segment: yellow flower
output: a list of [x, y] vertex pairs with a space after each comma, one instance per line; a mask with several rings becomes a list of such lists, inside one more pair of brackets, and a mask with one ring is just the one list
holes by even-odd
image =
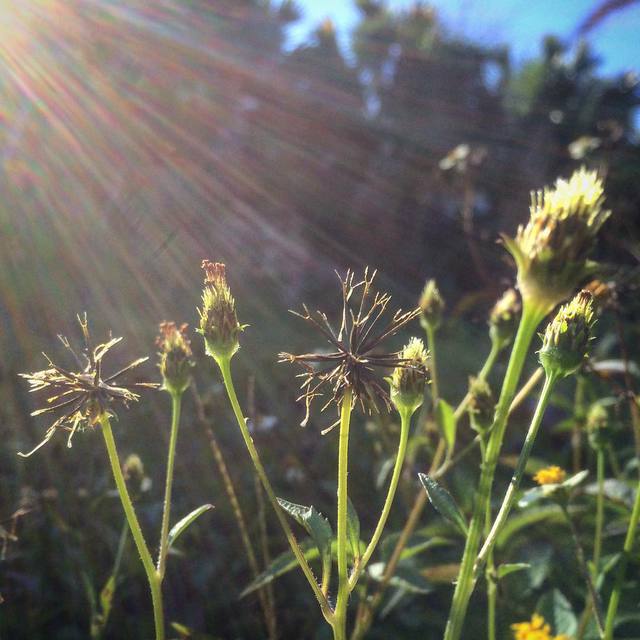
[[565, 480], [566, 472], [558, 466], [549, 466], [538, 471], [533, 479], [540, 485], [560, 484]]
[[550, 634], [550, 627], [545, 621], [543, 617], [538, 614], [534, 613], [531, 618], [531, 622], [524, 622], [512, 624], [511, 628], [514, 634], [514, 640], [554, 640]]

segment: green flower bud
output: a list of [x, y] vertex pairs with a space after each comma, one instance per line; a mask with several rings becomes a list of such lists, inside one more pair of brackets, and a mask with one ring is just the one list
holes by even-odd
[[472, 429], [480, 434], [484, 434], [493, 424], [495, 409], [495, 402], [492, 391], [488, 383], [484, 380], [472, 377], [469, 381], [469, 391], [470, 397], [468, 406], [468, 410]]
[[503, 235], [503, 242], [516, 261], [518, 272], [518, 285], [524, 300], [530, 301], [545, 310], [550, 310], [558, 303], [567, 298], [580, 282], [594, 267], [586, 260], [594, 246], [596, 237], [601, 227], [611, 212], [603, 209], [604, 194], [602, 182], [595, 172], [581, 168], [573, 173], [569, 180], [558, 179], [553, 187], [532, 194], [531, 215], [527, 225], [519, 227], [515, 239]]
[[190, 370], [193, 365], [191, 358], [192, 354], [189, 340], [187, 336], [187, 324], [183, 324], [178, 328], [174, 322], [164, 322], [159, 325], [160, 334], [156, 339], [156, 345], [160, 349], [159, 353], [160, 359], [159, 366], [163, 381], [162, 388], [172, 393], [183, 393], [190, 384]]
[[150, 478], [146, 477], [143, 463], [139, 455], [134, 453], [129, 455], [122, 466], [123, 475], [130, 491], [134, 498], [149, 488]]
[[587, 415], [586, 427], [590, 446], [595, 450], [599, 450], [605, 448], [609, 441], [610, 434], [608, 412], [603, 405], [597, 403], [592, 405]]
[[504, 292], [502, 296], [495, 304], [490, 313], [489, 319], [490, 335], [492, 342], [498, 345], [501, 349], [510, 344], [517, 330], [521, 306], [519, 298], [515, 290], [511, 288]]
[[426, 330], [427, 326], [434, 330], [439, 327], [445, 306], [444, 301], [434, 279], [429, 279], [426, 284], [419, 301], [419, 306], [422, 312], [421, 319], [422, 325]]
[[427, 375], [427, 367], [428, 355], [422, 340], [413, 337], [410, 341], [398, 355], [403, 364], [395, 368], [389, 381], [391, 391], [390, 396], [392, 402], [398, 411], [408, 410], [411, 414], [422, 405]]
[[234, 299], [227, 284], [225, 272], [225, 265], [204, 260], [202, 266], [205, 272], [204, 290], [202, 296], [202, 308], [199, 312], [200, 320], [198, 332], [204, 336], [206, 353], [216, 359], [229, 359], [239, 350], [239, 335], [244, 329], [246, 325], [240, 325], [237, 319]]
[[590, 292], [584, 290], [579, 293], [567, 304], [562, 306], [554, 318], [547, 327], [543, 339], [543, 344], [539, 354], [539, 359], [547, 375], [565, 377], [575, 372], [581, 365], [587, 357], [592, 327], [594, 323], [593, 297]]

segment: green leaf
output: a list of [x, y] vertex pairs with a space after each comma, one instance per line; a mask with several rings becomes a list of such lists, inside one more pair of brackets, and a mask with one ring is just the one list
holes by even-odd
[[572, 489], [578, 486], [581, 482], [585, 480], [589, 473], [589, 470], [583, 470], [566, 479], [561, 485], [562, 487]]
[[[296, 558], [290, 549], [276, 557], [265, 570], [252, 581], [240, 594], [240, 598], [247, 596], [277, 578], [291, 571], [299, 566]], [[318, 558], [320, 554], [314, 541], [310, 539], [308, 539], [299, 544], [307, 561], [311, 561]]]
[[550, 625], [554, 635], [565, 634], [572, 637], [577, 632], [578, 623], [577, 618], [570, 603], [564, 595], [557, 588], [542, 595], [535, 609], [545, 620]]
[[497, 578], [501, 579], [510, 574], [516, 572], [527, 569], [528, 569], [532, 566], [527, 563], [506, 563], [498, 566], [497, 571]]
[[518, 507], [522, 508], [526, 508], [548, 495], [548, 492], [545, 492], [543, 486], [537, 486], [527, 490], [518, 501]]
[[467, 523], [462, 513], [450, 493], [426, 474], [419, 473], [419, 479], [427, 493], [430, 501], [434, 507], [444, 518], [453, 523], [461, 530], [464, 535], [467, 535]]
[[[426, 594], [432, 592], [435, 588], [415, 567], [400, 564], [389, 582], [390, 586], [404, 590], [404, 592]], [[382, 580], [386, 564], [383, 562], [371, 563], [367, 570], [370, 578], [377, 582]]]
[[[419, 554], [426, 550], [434, 547], [452, 545], [453, 541], [441, 536], [429, 536], [415, 532], [409, 539], [400, 556], [401, 559], [406, 559]], [[388, 560], [394, 550], [400, 535], [399, 533], [395, 532], [386, 536], [382, 541], [380, 545], [380, 554], [384, 560]]]
[[102, 589], [99, 598], [102, 616], [106, 620], [109, 616], [115, 591], [115, 576], [112, 574], [108, 579]]
[[332, 529], [327, 519], [312, 506], [308, 507], [277, 498], [278, 502], [282, 508], [300, 524], [310, 534], [316, 545], [324, 561], [328, 560], [331, 555], [331, 544], [333, 537]]
[[547, 504], [545, 505], [536, 506], [521, 512], [515, 512], [509, 517], [504, 526], [500, 531], [497, 538], [496, 543], [497, 548], [503, 547], [509, 539], [523, 529], [526, 529], [542, 521], [547, 521], [555, 523], [564, 522], [564, 517], [559, 507], [554, 504]]
[[453, 451], [455, 445], [457, 425], [453, 408], [444, 400], [440, 398], [437, 405], [436, 412], [436, 420], [441, 432], [444, 436], [448, 451]]
[[360, 556], [360, 523], [358, 515], [353, 504], [349, 498], [347, 498], [347, 536], [355, 562]]
[[179, 536], [202, 514], [214, 508], [212, 504], [205, 504], [195, 509], [175, 524], [169, 532], [167, 540], [167, 548], [170, 548], [176, 541]]

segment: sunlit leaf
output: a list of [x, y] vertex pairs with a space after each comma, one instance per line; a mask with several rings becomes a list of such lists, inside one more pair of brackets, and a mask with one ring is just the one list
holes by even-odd
[[170, 531], [168, 535], [167, 542], [168, 548], [171, 548], [181, 534], [202, 514], [214, 508], [212, 504], [205, 504], [195, 509], [175, 524]]
[[507, 563], [499, 565], [496, 571], [498, 579], [501, 579], [512, 573], [528, 569], [532, 566], [527, 563]]
[[347, 536], [354, 559], [358, 559], [360, 556], [360, 523], [359, 518], [354, 506], [349, 498], [347, 498]]
[[444, 400], [440, 397], [436, 410], [436, 420], [444, 436], [448, 451], [453, 451], [455, 445], [457, 425], [453, 408]]
[[453, 523], [466, 535], [467, 531], [467, 523], [462, 513], [450, 493], [435, 481], [427, 475], [420, 473], [419, 478], [428, 496], [431, 503], [434, 507], [444, 518]]

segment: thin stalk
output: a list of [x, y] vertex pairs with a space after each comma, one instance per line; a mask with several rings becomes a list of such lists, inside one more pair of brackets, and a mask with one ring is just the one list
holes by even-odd
[[[369, 628], [372, 622], [374, 613], [380, 605], [385, 591], [394, 574], [403, 551], [418, 523], [421, 515], [428, 501], [426, 492], [421, 487], [417, 493], [413, 505], [386, 567], [380, 584], [377, 591], [369, 603], [363, 606], [357, 625], [352, 634], [351, 640], [360, 640]], [[436, 479], [441, 477], [471, 452], [480, 441], [479, 435], [475, 437], [466, 447], [455, 456], [442, 463], [442, 458], [445, 452], [445, 440], [441, 437], [429, 470], [427, 474]], [[538, 368], [514, 398], [509, 409], [510, 413], [515, 410], [535, 387], [539, 381], [543, 372], [542, 368]], [[492, 343], [492, 348], [486, 361], [479, 373], [477, 378], [486, 379], [495, 364], [499, 350], [495, 350]], [[455, 410], [455, 414], [460, 418], [464, 412], [464, 403], [469, 401], [465, 398]]]
[[427, 337], [427, 342], [429, 353], [429, 366], [431, 381], [431, 390], [433, 410], [435, 411], [439, 398], [438, 372], [437, 367], [436, 344], [435, 336], [436, 330], [431, 324], [425, 322], [424, 326]]
[[574, 544], [577, 558], [580, 569], [587, 586], [592, 603], [599, 634], [601, 638], [605, 638], [604, 620], [601, 608], [600, 601], [587, 564], [583, 548], [579, 538], [579, 534], [565, 504], [560, 506], [569, 526]]
[[482, 530], [482, 525], [486, 510], [486, 505], [490, 498], [494, 475], [505, 432], [509, 410], [531, 341], [539, 323], [546, 314], [543, 309], [531, 306], [525, 299], [522, 315], [505, 376], [489, 439], [486, 458], [483, 462], [478, 492], [474, 504], [474, 508], [448, 621], [444, 636], [445, 640], [459, 640], [474, 584], [474, 567]]
[[518, 489], [528, 461], [545, 411], [548, 404], [555, 381], [555, 376], [547, 376], [519, 457], [516, 467], [496, 518], [480, 552], [477, 557], [475, 570], [476, 576], [491, 552], [500, 531], [506, 521], [514, 502], [516, 493]]
[[613, 589], [610, 598], [606, 616], [604, 636], [604, 640], [613, 640], [613, 633], [614, 625], [621, 594], [626, 569], [633, 547], [640, 518], [640, 483], [639, 481], [636, 491], [635, 499], [630, 521], [625, 538], [622, 555], [617, 571]]
[[[258, 520], [263, 566], [268, 567], [271, 563], [271, 556], [269, 551], [264, 493], [263, 489], [258, 476], [254, 473], [254, 482], [256, 498], [258, 505]], [[264, 594], [265, 606], [265, 616], [270, 640], [276, 640], [278, 636], [277, 619], [273, 585], [274, 584], [270, 583], [259, 591]]]
[[602, 547], [602, 538], [604, 522], [604, 492], [605, 470], [605, 460], [603, 447], [599, 447], [597, 451], [597, 487], [598, 489], [596, 501], [596, 518], [594, 539], [593, 560], [595, 578], [598, 574]]
[[347, 607], [350, 590], [347, 561], [347, 515], [348, 493], [348, 454], [349, 434], [352, 405], [352, 391], [348, 388], [342, 397], [340, 424], [338, 461], [337, 522], [337, 554], [338, 576], [338, 590], [333, 624], [334, 640], [346, 640]]
[[317, 599], [324, 617], [329, 623], [333, 624], [334, 615], [325, 596], [322, 592], [308, 563], [278, 502], [248, 428], [237, 398], [230, 370], [230, 361], [228, 358], [217, 360], [221, 371], [225, 388], [244, 441], [257, 473], [293, 552], [299, 564]]
[[168, 552], [168, 537], [170, 520], [172, 488], [174, 473], [174, 467], [175, 453], [180, 420], [182, 393], [171, 392], [172, 410], [171, 431], [168, 452], [165, 491], [160, 539], [160, 544], [157, 565], [157, 572], [161, 582], [164, 578], [166, 567], [166, 560]]
[[123, 476], [115, 442], [112, 432], [109, 418], [107, 414], [103, 413], [100, 418], [102, 430], [114, 478], [121, 502], [149, 583], [153, 606], [156, 640], [164, 640], [165, 636], [162, 594], [160, 580], [156, 570], [138, 520]]
[[[493, 552], [490, 551], [487, 561], [487, 566], [485, 574], [487, 591], [487, 601], [488, 605], [487, 618], [487, 636], [488, 640], [496, 640], [496, 619], [497, 597], [497, 591], [495, 577], [495, 567], [493, 561]], [[491, 504], [489, 500], [486, 507], [486, 514], [484, 528], [485, 539], [490, 534], [492, 516]], [[481, 448], [482, 458], [485, 458], [486, 443], [482, 438], [480, 442]]]
[[393, 471], [387, 494], [380, 517], [371, 539], [360, 561], [354, 570], [349, 580], [349, 590], [352, 591], [376, 548], [386, 524], [396, 491], [401, 473], [405, 457], [412, 412], [405, 410], [400, 411], [401, 426], [400, 437]]

